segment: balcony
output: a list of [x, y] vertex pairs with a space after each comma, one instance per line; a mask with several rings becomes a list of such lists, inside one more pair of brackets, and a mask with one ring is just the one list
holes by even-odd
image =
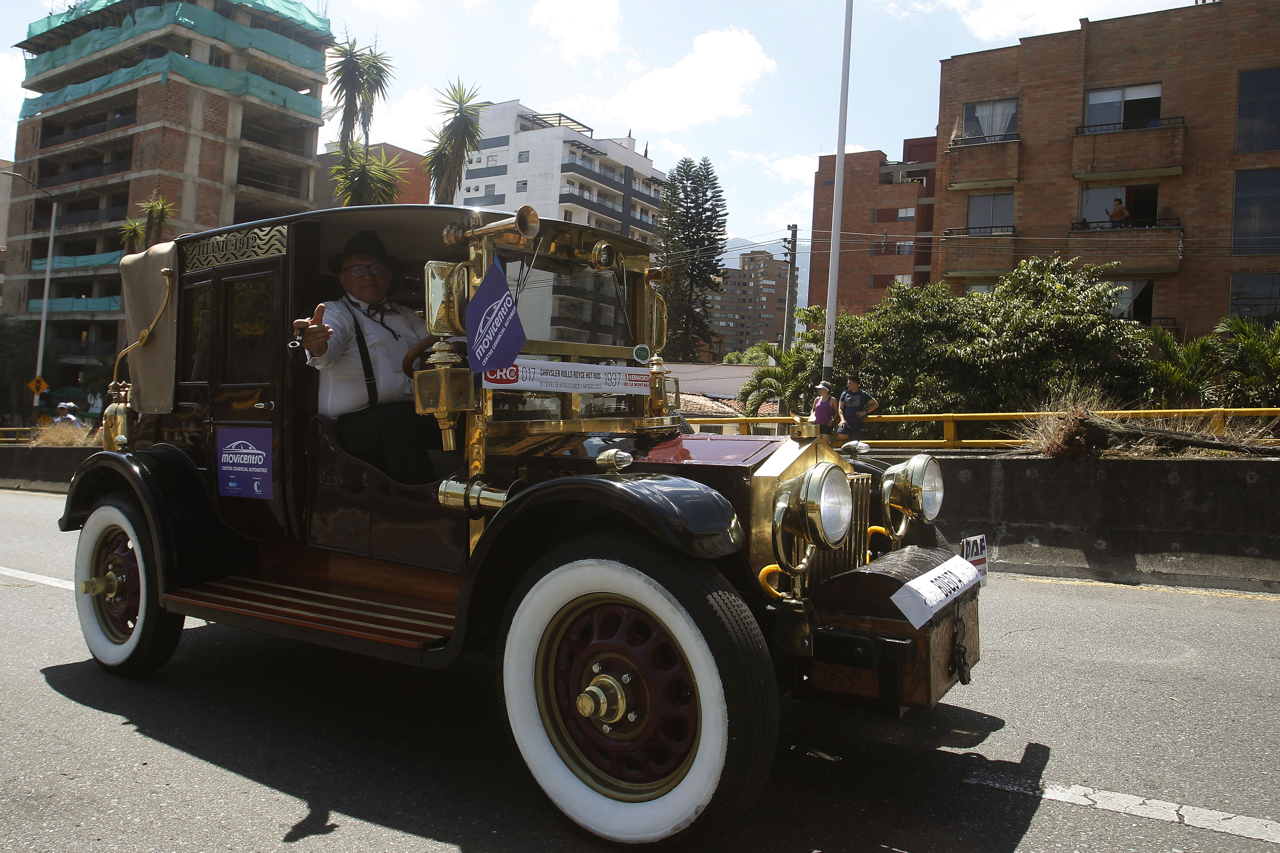
[[[123, 255], [122, 251], [109, 252], [83, 255], [57, 255], [53, 257], [53, 270], [60, 270], [90, 268], [105, 266], [117, 266]], [[45, 271], [48, 258], [32, 259], [30, 266], [31, 271]], [[117, 300], [117, 308], [111, 309], [76, 309], [79, 310], [118, 310], [118, 303], [119, 297], [107, 297]], [[51, 305], [56, 302], [60, 300], [51, 300]], [[59, 310], [72, 310], [68, 308]], [[75, 300], [65, 300], [69, 302]]]
[[[90, 298], [54, 298], [49, 300], [49, 312], [113, 312], [121, 310], [121, 295]], [[43, 299], [33, 299], [28, 301], [28, 313], [42, 313]], [[114, 352], [114, 343], [110, 343], [112, 350]]]
[[[95, 357], [112, 356], [116, 354], [116, 342], [109, 341], [53, 340], [50, 345], [51, 350], [59, 356], [86, 357]], [[51, 312], [53, 310], [52, 303], [65, 300], [51, 300]], [[119, 297], [112, 297], [119, 303]], [[97, 301], [99, 300], [80, 300], [74, 301]], [[88, 309], [74, 309], [78, 310], [90, 310]]]
[[1119, 262], [1119, 269], [1113, 273], [1152, 274], [1177, 272], [1180, 267], [1182, 231], [1179, 219], [1153, 219], [1149, 220], [1129, 220], [1124, 227], [1111, 228], [1109, 223], [1073, 223], [1068, 234], [1068, 255], [1079, 257], [1081, 262], [1098, 265]]
[[559, 201], [564, 204], [569, 204], [614, 218], [619, 218], [623, 211], [622, 205], [616, 203], [602, 200], [588, 191], [577, 187], [561, 186]]
[[940, 256], [943, 275], [950, 277], [993, 277], [1002, 275], [1012, 270], [1017, 264], [1016, 235], [1012, 226], [997, 226], [986, 228], [966, 228], [948, 229], [934, 250]]
[[132, 156], [109, 163], [101, 163], [83, 167], [47, 177], [39, 179], [38, 183], [41, 188], [48, 188], [128, 171], [131, 167], [132, 161]]
[[287, 196], [294, 199], [307, 200], [307, 187], [303, 176], [298, 170], [276, 171], [248, 166], [242, 162], [236, 182], [241, 186]]
[[98, 134], [118, 128], [132, 125], [136, 123], [136, 112], [128, 112], [109, 118], [105, 121], [54, 136], [43, 137], [40, 142], [41, 149]]
[[[115, 206], [88, 210], [64, 213], [60, 212], [57, 222], [59, 227], [103, 221], [108, 222], [115, 222], [122, 221], [127, 218], [128, 210], [127, 206]], [[37, 230], [43, 230], [48, 228], [50, 224], [50, 217], [34, 217], [32, 226]]]
[[1072, 173], [1077, 180], [1098, 181], [1178, 175], [1183, 174], [1185, 163], [1185, 124], [1182, 117], [1171, 117], [1141, 123], [1140, 127], [1129, 127], [1134, 122], [1077, 127], [1072, 142]]
[[620, 191], [624, 190], [626, 186], [622, 174], [615, 171], [606, 170], [598, 165], [580, 159], [573, 155], [567, 155], [562, 158], [561, 172], [580, 174], [591, 179], [614, 186]]
[[956, 140], [947, 148], [945, 160], [948, 176], [947, 189], [952, 190], [967, 190], [1012, 187], [1018, 183], [1020, 143], [1016, 134], [1007, 134], [1001, 137], [968, 137]]

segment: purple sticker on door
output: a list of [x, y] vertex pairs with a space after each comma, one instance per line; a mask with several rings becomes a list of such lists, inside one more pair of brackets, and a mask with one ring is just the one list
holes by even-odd
[[271, 451], [272, 445], [272, 430], [265, 428], [218, 428], [217, 433], [217, 468], [219, 496], [242, 497], [258, 499], [273, 499], [273, 485]]

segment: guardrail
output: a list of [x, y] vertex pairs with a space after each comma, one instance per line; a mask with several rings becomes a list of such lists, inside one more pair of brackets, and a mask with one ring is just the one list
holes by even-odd
[[28, 427], [0, 427], [0, 444], [24, 444], [29, 443], [36, 429]]
[[[968, 422], [992, 422], [1025, 421], [1065, 415], [1065, 412], [1013, 412], [1009, 413], [971, 413], [868, 415], [863, 420], [864, 426], [875, 423], [932, 422], [942, 424], [943, 439], [921, 439], [863, 440], [872, 447], [891, 448], [927, 448], [972, 449], [1005, 448], [1024, 446], [1029, 442], [1021, 439], [963, 439], [959, 437], [958, 424]], [[1117, 410], [1094, 412], [1100, 416], [1117, 420], [1187, 418], [1209, 419], [1209, 430], [1216, 435], [1224, 435], [1228, 418], [1280, 418], [1280, 408], [1210, 408], [1202, 409]], [[801, 422], [797, 417], [769, 417], [715, 418], [686, 418], [691, 425], [736, 425], [740, 434], [751, 434], [752, 425], [763, 424], [788, 425]], [[1263, 439], [1264, 444], [1280, 444], [1280, 439]]]

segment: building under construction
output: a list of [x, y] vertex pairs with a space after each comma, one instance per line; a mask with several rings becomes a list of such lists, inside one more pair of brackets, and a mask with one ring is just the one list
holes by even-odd
[[[328, 21], [297, 0], [86, 0], [67, 10], [32, 22], [20, 47], [27, 55], [24, 88], [36, 94], [25, 101], [19, 120], [13, 170], [30, 181], [13, 178], [2, 311], [26, 320], [40, 318], [46, 266], [52, 264], [44, 376], [52, 387], [102, 393], [97, 377], [125, 342], [118, 262], [122, 255], [121, 226], [156, 192], [176, 211], [159, 238], [315, 208], [316, 158], [326, 48], [333, 42]], [[53, 202], [58, 203], [52, 259], [48, 250]]]

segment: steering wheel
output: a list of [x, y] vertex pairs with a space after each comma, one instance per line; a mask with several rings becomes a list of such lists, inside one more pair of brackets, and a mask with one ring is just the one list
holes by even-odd
[[402, 362], [402, 371], [409, 378], [413, 378], [415, 362], [435, 344], [440, 338], [437, 336], [429, 336], [417, 342], [406, 354]]

